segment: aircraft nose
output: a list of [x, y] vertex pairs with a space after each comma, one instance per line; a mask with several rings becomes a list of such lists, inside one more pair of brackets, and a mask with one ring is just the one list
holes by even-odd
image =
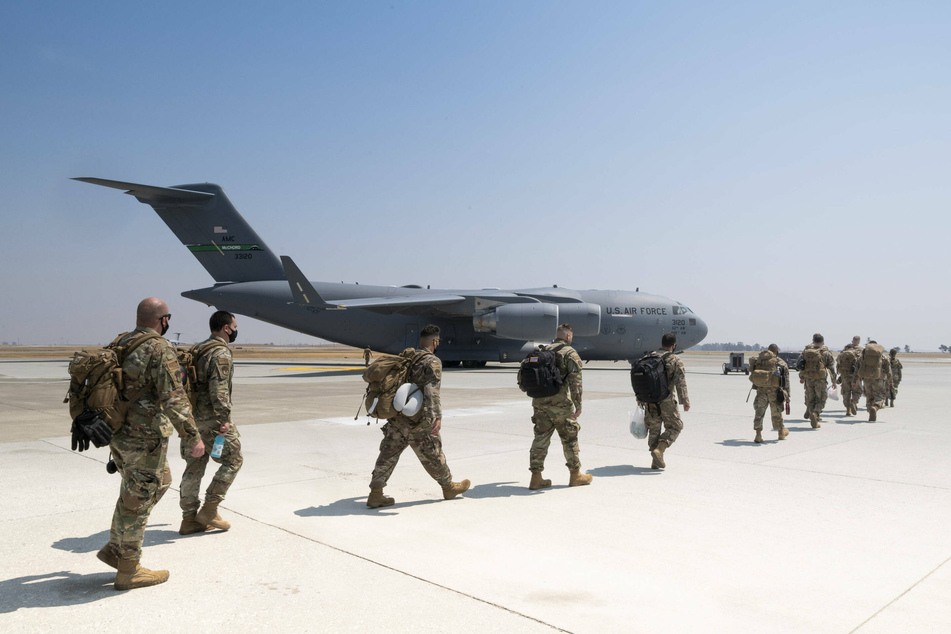
[[708, 332], [708, 328], [705, 322], [698, 316], [696, 316], [696, 326], [690, 329], [692, 330], [696, 340], [694, 346], [702, 342], [706, 336]]

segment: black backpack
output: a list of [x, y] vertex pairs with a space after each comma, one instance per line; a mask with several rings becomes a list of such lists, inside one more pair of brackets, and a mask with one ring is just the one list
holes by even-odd
[[673, 353], [669, 352], [661, 356], [654, 356], [650, 353], [633, 363], [631, 369], [631, 383], [638, 401], [644, 403], [659, 403], [670, 395], [664, 360]]
[[553, 396], [559, 393], [564, 381], [558, 366], [557, 353], [565, 344], [561, 344], [549, 348], [543, 346], [531, 353], [522, 360], [518, 375], [518, 382], [521, 389], [533, 398], [541, 398]]

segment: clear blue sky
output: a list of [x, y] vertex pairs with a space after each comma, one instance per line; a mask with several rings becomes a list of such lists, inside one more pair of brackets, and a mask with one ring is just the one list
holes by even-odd
[[[228, 3], [11, 2], [0, 7], [0, 207], [5, 245], [0, 256], [0, 341], [99, 343], [132, 326], [137, 300], [154, 294], [168, 301], [184, 340], [201, 339], [209, 310], [178, 295], [212, 280], [150, 208], [119, 192], [67, 180], [85, 175], [159, 185], [216, 181], [275, 252], [291, 255], [312, 280], [465, 288], [543, 286], [641, 290], [669, 296], [691, 306], [711, 327], [707, 340], [802, 346], [816, 330], [837, 346], [856, 334], [924, 350], [951, 343], [948, 245], [951, 175], [951, 6], [948, 2], [384, 2]], [[243, 318], [238, 326], [244, 342], [314, 342], [312, 338]], [[395, 247], [388, 262], [367, 255], [386, 244]]]

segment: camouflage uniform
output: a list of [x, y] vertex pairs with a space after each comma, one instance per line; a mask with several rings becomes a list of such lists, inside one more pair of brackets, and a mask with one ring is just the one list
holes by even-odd
[[[655, 404], [645, 404], [645, 421], [648, 432], [648, 447], [651, 452], [657, 448], [659, 442], [663, 440], [670, 446], [675, 442], [684, 427], [679, 415], [678, 402], [675, 398], [675, 391], [680, 403], [689, 407], [689, 400], [685, 378], [685, 372], [683, 364], [678, 356], [671, 353], [666, 357], [664, 364], [670, 393], [667, 398]], [[660, 349], [651, 353], [651, 357], [667, 355], [669, 351], [664, 349]], [[661, 425], [665, 430], [661, 434]]]
[[888, 398], [893, 401], [897, 396], [899, 385], [902, 379], [902, 363], [895, 354], [889, 358], [891, 374], [891, 380]]
[[888, 387], [892, 380], [891, 365], [887, 355], [883, 354], [881, 362], [881, 370], [879, 379], [864, 379], [865, 386], [866, 408], [871, 414], [873, 406], [877, 410], [883, 407], [888, 394]]
[[581, 467], [578, 437], [581, 427], [573, 413], [582, 407], [582, 361], [575, 349], [569, 345], [566, 340], [558, 338], [547, 349], [552, 350], [556, 348], [557, 365], [563, 379], [563, 383], [558, 393], [550, 397], [532, 398], [533, 411], [534, 437], [530, 451], [530, 471], [543, 471], [553, 433], [557, 431], [563, 446], [563, 451], [568, 469], [577, 472]]
[[435, 421], [442, 418], [440, 391], [442, 364], [439, 358], [425, 350], [416, 350], [427, 354], [411, 368], [409, 381], [423, 388], [422, 417], [418, 423], [398, 414], [382, 426], [384, 438], [380, 446], [380, 453], [372, 473], [370, 489], [385, 487], [397, 464], [401, 454], [408, 444], [413, 449], [425, 470], [443, 488], [452, 485], [452, 478], [442, 448], [441, 435], [431, 433]]
[[[182, 478], [180, 492], [180, 505], [184, 516], [194, 515], [200, 507], [199, 496], [202, 478], [205, 472], [214, 442], [223, 424], [230, 423], [228, 431], [224, 434], [225, 440], [221, 458], [210, 458], [221, 465], [206, 490], [206, 502], [221, 503], [243, 463], [239, 433], [231, 418], [231, 402], [233, 363], [231, 351], [222, 337], [212, 336], [199, 346], [197, 352], [201, 353], [195, 364], [197, 377], [194, 415], [197, 427], [206, 448], [205, 454], [198, 458], [191, 457], [191, 446], [183, 439], [181, 443], [181, 455], [187, 464]], [[219, 341], [222, 345], [212, 345]]]
[[836, 376], [835, 361], [831, 353], [825, 345], [810, 344], [803, 350], [817, 349], [821, 352], [820, 367], [822, 374], [822, 378], [807, 378], [800, 375], [804, 382], [806, 412], [804, 417], [809, 418], [811, 414], [821, 415], [827, 400], [829, 387], [827, 369], [834, 383]]
[[846, 409], [846, 416], [851, 416], [851, 407], [854, 403], [855, 407], [861, 395], [861, 389], [857, 390], [853, 390], [853, 385], [858, 377], [853, 375], [858, 357], [852, 343], [846, 345], [842, 352], [836, 357], [836, 371], [838, 375], [838, 381], [841, 386], [841, 396], [843, 404]]
[[[756, 395], [754, 402], [754, 430], [762, 432], [765, 413], [768, 406], [770, 410], [771, 420], [773, 430], [778, 432], [784, 429], [783, 417], [784, 405], [789, 398], [789, 390], [788, 383], [789, 371], [788, 366], [782, 358], [778, 358], [777, 363], [783, 375], [785, 387], [755, 387]], [[757, 357], [752, 357], [749, 368], [751, 372], [756, 369]]]
[[[150, 512], [168, 489], [172, 481], [167, 459], [168, 439], [174, 429], [190, 447], [199, 443], [199, 436], [180, 377], [180, 368], [174, 348], [166, 339], [160, 337], [148, 340], [129, 354], [122, 366], [125, 384], [124, 398], [136, 397], [128, 405], [126, 422], [114, 435], [110, 445], [111, 453], [123, 479], [111, 526], [109, 547], [120, 559], [136, 561], [140, 560], [145, 528]], [[140, 332], [156, 333], [152, 329], [141, 326], [120, 340], [120, 346]]]
[[[852, 398], [853, 409], [857, 410], [859, 401], [862, 397], [864, 392], [864, 382], [858, 374], [858, 362], [865, 348], [860, 345], [854, 345], [852, 349], [855, 354], [855, 364], [850, 379], [850, 383]], [[847, 380], [843, 378], [843, 383]]]

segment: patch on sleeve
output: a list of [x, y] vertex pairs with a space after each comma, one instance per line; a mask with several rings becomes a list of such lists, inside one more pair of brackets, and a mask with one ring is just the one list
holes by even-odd
[[231, 373], [231, 364], [229, 359], [223, 355], [217, 358], [216, 361], [218, 369], [220, 376], [225, 377], [229, 377]]

